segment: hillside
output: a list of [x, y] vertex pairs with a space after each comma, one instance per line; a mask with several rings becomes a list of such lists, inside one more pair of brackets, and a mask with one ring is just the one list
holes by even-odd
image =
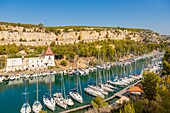
[[34, 25], [30, 24], [10, 23], [4, 22], [0, 22], [0, 44], [2, 45], [10, 43], [10, 44], [15, 43], [17, 44], [15, 45], [30, 45], [34, 46], [43, 45], [50, 45], [51, 43], [55, 41], [55, 44], [59, 44], [59, 45], [71, 43], [72, 44], [80, 42], [78, 41], [91, 42], [101, 40], [109, 39], [122, 40], [130, 40], [139, 41], [147, 43], [153, 42], [151, 43], [158, 43], [166, 41], [157, 33], [150, 30], [134, 28], [121, 28], [117, 27], [117, 28], [110, 27], [106, 27], [86, 26], [65, 26], [51, 27], [47, 27], [43, 26], [43, 24]]

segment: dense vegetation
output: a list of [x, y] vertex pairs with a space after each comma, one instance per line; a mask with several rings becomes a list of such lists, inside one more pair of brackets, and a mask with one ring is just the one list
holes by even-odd
[[30, 28], [37, 27], [38, 28], [43, 27], [43, 24], [41, 23], [37, 25], [33, 24], [28, 24], [16, 23], [2, 22], [0, 22], [0, 26], [1, 25], [13, 26], [16, 27], [17, 26], [26, 28]]
[[166, 52], [163, 59], [163, 69], [162, 74], [165, 75], [170, 75], [170, 47]]
[[103, 40], [105, 41], [100, 41], [88, 43], [84, 43], [82, 42], [72, 45], [74, 44], [62, 45], [55, 45], [51, 46], [52, 49], [54, 53], [55, 53], [67, 56], [67, 58], [72, 59], [73, 59], [75, 55], [78, 55], [80, 57], [95, 57], [104, 61], [113, 61], [118, 60], [118, 58], [126, 56], [130, 54], [139, 55], [140, 55], [151, 52], [152, 51], [157, 48], [165, 49], [166, 48], [162, 43], [161, 45], [155, 44], [146, 44], [129, 40]]
[[[152, 51], [157, 48], [164, 49], [166, 48], [166, 46], [162, 44], [158, 45], [159, 44], [146, 44], [129, 40], [103, 40], [105, 41], [100, 41], [88, 43], [81, 42], [76, 44], [72, 44], [62, 45], [51, 44], [51, 48], [55, 54], [61, 55], [65, 55], [69, 60], [74, 59], [75, 55], [77, 55], [80, 57], [94, 57], [102, 59], [104, 61], [114, 61], [121, 57], [123, 57], [129, 55], [129, 54], [140, 55], [151, 52]], [[25, 57], [36, 56], [46, 50], [47, 46], [23, 46], [25, 45], [16, 46], [16, 44], [9, 44], [7, 45], [0, 45], [0, 55], [8, 55], [8, 57], [21, 57], [19, 53], [18, 54], [19, 51], [24, 50], [26, 53]]]
[[105, 99], [97, 96], [96, 98], [91, 101], [91, 105], [95, 108], [100, 108], [101, 107], [108, 106], [108, 102], [106, 102], [103, 100]]
[[135, 102], [132, 102], [127, 105], [124, 106], [120, 111], [120, 113], [170, 113], [170, 106], [169, 101], [170, 103], [170, 76], [167, 76], [163, 79], [159, 77], [160, 76], [149, 72], [144, 74], [144, 80], [142, 82], [144, 93], [144, 98]]

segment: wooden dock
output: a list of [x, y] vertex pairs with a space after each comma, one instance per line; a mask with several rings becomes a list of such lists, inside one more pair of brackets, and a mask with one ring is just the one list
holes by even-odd
[[[104, 100], [107, 101], [108, 101], [116, 97], [116, 96], [120, 97], [124, 96], [121, 94], [124, 94], [127, 90], [129, 88], [139, 83], [140, 82], [142, 81], [140, 80], [131, 85], [127, 87], [116, 93], [112, 96]], [[91, 104], [89, 104], [75, 108], [71, 109], [61, 112], [59, 113], [67, 113], [72, 112], [83, 109], [91, 107]]]
[[86, 108], [92, 107], [91, 106], [91, 104], [87, 104], [89, 105], [86, 105], [75, 108], [61, 112], [59, 113], [67, 113], [79, 110]]
[[127, 92], [127, 89], [139, 83], [140, 82], [142, 81], [140, 80], [131, 85], [126, 87], [120, 91], [116, 93], [112, 96], [104, 100], [107, 101], [108, 101], [116, 97], [116, 96], [120, 97], [124, 96], [121, 94], [125, 94], [123, 93]]

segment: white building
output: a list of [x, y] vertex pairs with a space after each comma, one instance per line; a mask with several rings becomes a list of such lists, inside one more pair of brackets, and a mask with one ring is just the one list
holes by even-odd
[[44, 58], [38, 57], [34, 57], [36, 58], [29, 58], [28, 61], [28, 68], [38, 68], [46, 66], [44, 64]]
[[46, 66], [55, 66], [54, 54], [50, 48], [49, 46], [48, 48], [44, 54], [44, 62]]
[[[50, 48], [49, 46], [48, 48], [43, 55], [44, 56], [31, 58], [27, 58], [21, 59], [23, 58], [11, 58], [7, 59], [7, 65], [6, 69], [7, 73], [8, 71], [25, 70], [23, 69], [36, 70], [34, 69], [38, 70], [42, 68], [43, 68], [43, 69], [48, 67], [49, 66], [55, 66], [55, 63], [54, 54]], [[26, 61], [24, 64], [22, 60]]]
[[8, 58], [7, 61], [6, 70], [7, 72], [10, 71], [22, 70], [22, 58]]

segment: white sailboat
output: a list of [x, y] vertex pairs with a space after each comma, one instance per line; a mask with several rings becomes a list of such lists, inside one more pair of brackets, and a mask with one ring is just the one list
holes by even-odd
[[66, 102], [68, 106], [73, 106], [74, 104], [74, 103], [68, 94], [65, 99], [66, 99]]
[[31, 112], [31, 108], [28, 102], [27, 101], [27, 96], [26, 95], [28, 94], [26, 88], [26, 80], [25, 82], [25, 92], [23, 93], [25, 96], [24, 100], [25, 100], [23, 105], [22, 106], [20, 110], [20, 113], [30, 113]]
[[65, 109], [67, 109], [68, 106], [67, 105], [66, 99], [64, 97], [63, 99], [62, 90], [64, 90], [64, 96], [65, 94], [65, 90], [63, 77], [63, 73], [61, 73], [61, 92], [57, 92], [53, 94], [54, 98], [55, 101], [57, 105]]
[[69, 106], [73, 106], [74, 104], [74, 103], [69, 95], [66, 96], [65, 90], [64, 79], [62, 74], [62, 78], [63, 82], [62, 80], [63, 84], [62, 83], [63, 87], [64, 93], [64, 98], [66, 102], [67, 105]]
[[71, 97], [75, 100], [80, 103], [83, 103], [83, 100], [81, 96], [77, 91], [78, 90], [74, 89], [69, 92], [69, 93]]
[[100, 92], [105, 95], [108, 95], [108, 92], [102, 89], [101, 87], [93, 85], [88, 85], [88, 87], [95, 90]]
[[[106, 95], [108, 95], [108, 92], [104, 90], [99, 86], [98, 86], [97, 73], [97, 69], [96, 72], [96, 85], [88, 85], [88, 87], [103, 94]], [[88, 91], [86, 88], [86, 93]], [[90, 91], [90, 90], [89, 89], [89, 91]]]
[[84, 88], [84, 91], [91, 95], [96, 96], [98, 96], [104, 98], [104, 95], [100, 92], [96, 90], [94, 90], [90, 88], [86, 87], [88, 88]]
[[2, 83], [5, 78], [3, 75], [0, 75], [0, 83]]
[[106, 84], [100, 84], [100, 87], [106, 91], [110, 92], [114, 92], [114, 90], [106, 86]]
[[52, 96], [51, 95], [51, 74], [50, 77], [50, 94], [48, 95], [43, 95], [43, 102], [46, 107], [53, 111], [55, 111], [55, 104], [56, 104]]
[[81, 91], [80, 79], [78, 75], [76, 76], [77, 80], [77, 89], [74, 89], [69, 92], [69, 94], [71, 97], [73, 99], [80, 103], [83, 103], [83, 98], [82, 97], [78, 92], [78, 86], [80, 86], [80, 93]]
[[100, 74], [100, 70], [99, 72], [99, 76], [100, 80], [99, 86], [104, 90], [108, 92], [113, 92], [115, 91], [104, 84], [102, 83], [102, 79]]
[[42, 106], [40, 102], [38, 100], [38, 90], [39, 92], [38, 87], [38, 81], [37, 79], [36, 91], [36, 95], [37, 99], [36, 100], [33, 104], [32, 109], [34, 113], [38, 113], [42, 110]]
[[54, 99], [57, 105], [65, 109], [67, 109], [67, 104], [65, 99], [63, 98], [62, 93], [55, 93], [54, 95], [53, 93]]

